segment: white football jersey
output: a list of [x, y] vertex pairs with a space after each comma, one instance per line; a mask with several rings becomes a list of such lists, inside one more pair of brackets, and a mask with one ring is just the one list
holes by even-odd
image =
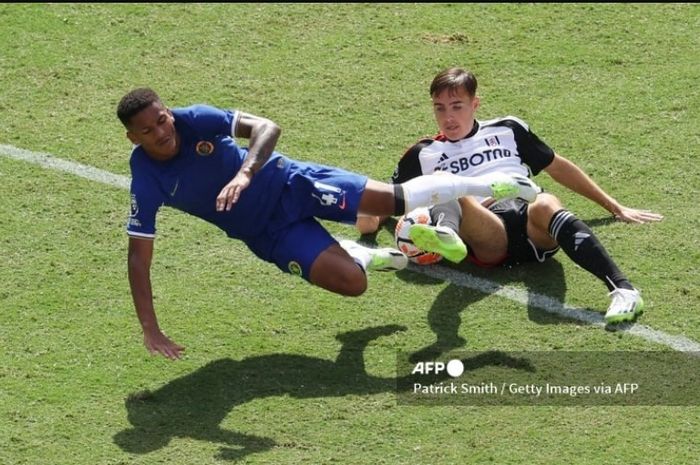
[[399, 162], [392, 177], [392, 182], [397, 184], [421, 175], [444, 171], [463, 176], [478, 176], [496, 172], [529, 176], [534, 176], [551, 163], [554, 157], [554, 151], [537, 137], [521, 119], [511, 116], [481, 122], [476, 121], [473, 129], [465, 138], [455, 141], [451, 141], [441, 134], [431, 138], [424, 138], [408, 150]]

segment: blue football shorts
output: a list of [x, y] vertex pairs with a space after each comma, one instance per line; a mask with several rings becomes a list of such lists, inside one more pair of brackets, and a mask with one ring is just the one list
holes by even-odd
[[264, 233], [246, 242], [249, 248], [259, 257], [266, 261], [274, 263], [283, 271], [301, 276], [308, 281], [311, 267], [320, 254], [329, 247], [337, 242], [315, 218], [352, 224], [356, 221], [360, 201], [368, 179], [366, 176], [354, 173], [338, 168], [291, 160], [291, 169], [279, 203]]

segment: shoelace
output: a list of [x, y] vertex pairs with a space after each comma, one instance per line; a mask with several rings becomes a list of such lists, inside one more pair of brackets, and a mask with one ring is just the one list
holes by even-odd
[[441, 223], [445, 216], [445, 214], [446, 213], [442, 212], [438, 215], [438, 218], [436, 222], [435, 227], [437, 227], [441, 226]]
[[609, 293], [609, 296], [612, 296], [612, 300], [611, 307], [616, 307], [618, 306], [623, 307], [624, 311], [629, 311], [634, 308], [636, 297], [632, 293], [624, 292], [624, 289], [617, 288]]
[[624, 303], [625, 298], [623, 293], [619, 292], [619, 289], [616, 289], [609, 293], [609, 296], [612, 296], [612, 302], [611, 306], [615, 306], [619, 304]]

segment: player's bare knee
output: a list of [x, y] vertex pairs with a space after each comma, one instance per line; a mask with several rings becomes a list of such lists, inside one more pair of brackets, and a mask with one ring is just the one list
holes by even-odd
[[528, 217], [534, 221], [548, 223], [552, 216], [558, 211], [563, 208], [562, 204], [556, 196], [547, 193], [543, 193], [537, 196], [537, 200], [529, 205], [528, 210]]
[[469, 214], [476, 211], [482, 211], [487, 210], [475, 197], [471, 196], [466, 196], [458, 199], [461, 208], [464, 215]]
[[345, 296], [353, 297], [361, 295], [367, 290], [367, 278], [364, 272], [356, 263], [341, 261], [340, 263], [336, 262], [329, 268], [324, 268], [312, 269], [311, 278], [311, 282], [318, 286], [335, 293]]
[[336, 285], [337, 285], [336, 292], [345, 296], [354, 297], [362, 295], [367, 290], [367, 278], [364, 272], [358, 267], [356, 270], [340, 273], [337, 279]]
[[367, 281], [364, 277], [363, 281], [359, 281], [355, 283], [345, 295], [351, 297], [357, 297], [363, 295], [367, 288]]

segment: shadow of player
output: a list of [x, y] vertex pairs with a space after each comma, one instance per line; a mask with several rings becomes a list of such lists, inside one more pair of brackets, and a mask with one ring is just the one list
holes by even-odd
[[[463, 311], [491, 295], [501, 287], [519, 283], [525, 287], [527, 298], [527, 314], [529, 319], [538, 324], [582, 324], [577, 321], [563, 317], [560, 313], [551, 313], [558, 310], [557, 305], [562, 308], [565, 300], [566, 286], [562, 265], [555, 259], [550, 259], [543, 263], [532, 263], [522, 264], [509, 268], [482, 269], [471, 264], [443, 265], [455, 270], [466, 273], [470, 280], [481, 280], [473, 287], [481, 287], [488, 290], [480, 290], [452, 282], [439, 293], [428, 312], [427, 318], [430, 328], [436, 337], [434, 342], [413, 354], [410, 360], [414, 362], [433, 359], [438, 355], [464, 346], [467, 342], [460, 335]], [[445, 281], [409, 273], [402, 273], [398, 276], [412, 283], [424, 283], [427, 279], [437, 284]], [[508, 307], [500, 298], [491, 299], [490, 310], [495, 315]], [[542, 305], [541, 298], [546, 298], [548, 306]], [[497, 320], [503, 318], [499, 313]]]
[[[335, 361], [294, 354], [273, 354], [251, 357], [239, 361], [228, 358], [214, 361], [190, 374], [174, 380], [152, 392], [143, 392], [130, 395], [125, 402], [131, 427], [114, 435], [114, 442], [127, 453], [144, 454], [166, 447], [173, 438], [190, 438], [222, 445], [217, 458], [226, 460], [239, 460], [250, 454], [264, 452], [276, 446], [274, 439], [221, 429], [220, 424], [235, 407], [260, 398], [286, 395], [297, 398], [329, 397], [351, 395], [366, 395], [407, 389], [414, 382], [428, 383], [437, 382], [448, 377], [445, 373], [438, 375], [408, 375], [396, 377], [379, 377], [368, 374], [365, 369], [364, 350], [373, 339], [407, 329], [397, 325], [388, 325], [339, 334], [336, 338], [343, 344]], [[471, 370], [487, 365], [496, 365], [531, 371], [530, 363], [496, 352], [486, 352], [462, 361], [466, 369]]]

